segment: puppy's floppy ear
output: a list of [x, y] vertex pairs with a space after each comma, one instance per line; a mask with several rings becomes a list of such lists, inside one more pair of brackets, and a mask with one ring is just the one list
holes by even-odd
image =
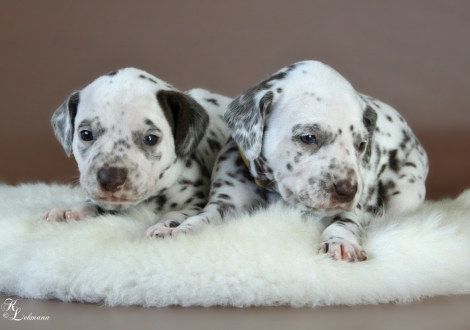
[[74, 123], [79, 101], [79, 95], [80, 91], [74, 91], [68, 98], [54, 113], [51, 119], [51, 123], [53, 127], [55, 135], [59, 141], [62, 145], [68, 157], [70, 157], [72, 150], [72, 145], [74, 130]]
[[364, 162], [368, 163], [370, 160], [372, 149], [372, 145], [377, 119], [377, 115], [376, 111], [369, 106], [368, 105], [364, 111], [363, 118], [363, 122], [368, 131], [368, 141], [367, 146], [363, 159]]
[[193, 154], [204, 134], [209, 123], [209, 117], [207, 113], [201, 105], [188, 95], [181, 92], [175, 91], [162, 90], [156, 93], [157, 99], [167, 119], [172, 130], [175, 142], [176, 155], [180, 158], [187, 159]]
[[230, 103], [224, 114], [224, 119], [234, 140], [242, 151], [247, 160], [252, 161], [259, 157], [262, 151], [263, 137], [265, 126], [265, 120], [270, 111], [272, 104], [274, 95], [272, 91], [263, 92], [265, 88], [262, 89], [264, 82], [259, 85], [255, 86], [239, 96]]

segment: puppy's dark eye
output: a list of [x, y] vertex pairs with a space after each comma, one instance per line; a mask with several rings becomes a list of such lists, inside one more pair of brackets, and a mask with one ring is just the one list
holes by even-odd
[[307, 144], [316, 144], [317, 142], [315, 135], [304, 135], [300, 136], [300, 140], [304, 143]]
[[358, 146], [358, 150], [359, 152], [363, 152], [365, 150], [367, 143], [365, 142], [361, 142]]
[[91, 131], [87, 130], [82, 130], [80, 133], [81, 139], [84, 141], [92, 141], [93, 139], [93, 135]]
[[151, 146], [155, 145], [158, 141], [158, 137], [155, 135], [146, 135], [143, 140], [143, 144], [150, 146]]

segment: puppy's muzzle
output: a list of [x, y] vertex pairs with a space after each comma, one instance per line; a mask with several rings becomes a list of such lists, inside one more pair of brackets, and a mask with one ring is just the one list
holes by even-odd
[[99, 182], [102, 190], [109, 192], [115, 192], [121, 189], [127, 179], [127, 175], [128, 171], [124, 168], [112, 167], [108, 167], [106, 168], [102, 168], [98, 171], [97, 176]]

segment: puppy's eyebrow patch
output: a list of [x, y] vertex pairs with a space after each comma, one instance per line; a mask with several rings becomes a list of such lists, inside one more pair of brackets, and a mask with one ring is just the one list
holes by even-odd
[[292, 129], [292, 133], [294, 136], [302, 134], [306, 134], [311, 133], [322, 131], [322, 130], [319, 124], [296, 124], [298, 125], [294, 125]]
[[78, 126], [78, 129], [85, 127], [91, 127], [93, 121], [92, 120], [88, 120], [87, 119], [83, 120]]
[[145, 119], [145, 121], [144, 121], [146, 125], [150, 126], [150, 128], [159, 132], [160, 132], [160, 129], [149, 119]]

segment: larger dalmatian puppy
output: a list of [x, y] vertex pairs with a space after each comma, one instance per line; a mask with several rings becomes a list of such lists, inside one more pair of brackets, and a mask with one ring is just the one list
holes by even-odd
[[[67, 209], [57, 208], [45, 213], [41, 219], [53, 220], [79, 219], [107, 212], [121, 211], [150, 202], [157, 213], [164, 213], [160, 221], [173, 226], [198, 213], [206, 205], [210, 186], [210, 175], [217, 153], [226, 142], [229, 135], [221, 115], [231, 99], [197, 88], [184, 94], [167, 83], [139, 69], [125, 68], [100, 77], [82, 90], [74, 92], [53, 114], [52, 123], [55, 134], [69, 156], [73, 153], [78, 164], [81, 185], [90, 199]], [[151, 229], [147, 236], [158, 235], [158, 230]]]
[[357, 93], [349, 82], [329, 66], [315, 61], [306, 61], [291, 65], [279, 71], [266, 80], [251, 88], [231, 102], [224, 115], [233, 139], [221, 150], [215, 168], [209, 202], [201, 214], [187, 219], [180, 230], [191, 231], [240, 213], [263, 207], [279, 198], [302, 210], [319, 214], [325, 226], [318, 251], [327, 253], [337, 260], [360, 261], [367, 259], [367, 254], [361, 246], [361, 236], [365, 225], [375, 216], [384, 212], [399, 212], [415, 208], [422, 203], [425, 197], [425, 181], [428, 171], [428, 161], [424, 150], [402, 116], [391, 107], [373, 98]]

